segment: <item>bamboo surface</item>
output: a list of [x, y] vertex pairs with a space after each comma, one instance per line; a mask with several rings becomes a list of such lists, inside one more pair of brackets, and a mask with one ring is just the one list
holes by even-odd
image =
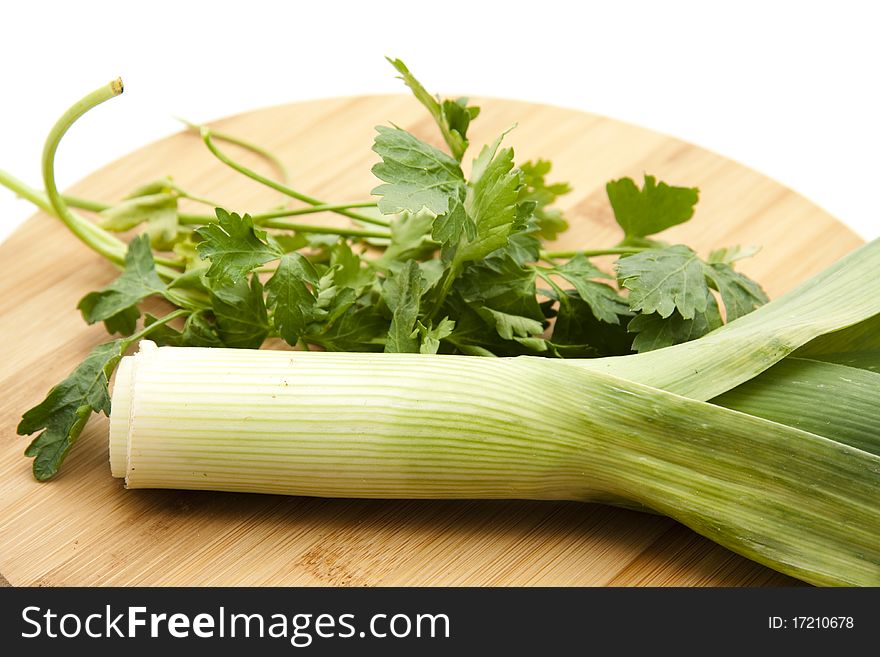
[[[21, 455], [29, 439], [15, 435], [17, 420], [104, 338], [103, 326], [86, 327], [74, 306], [84, 293], [105, 286], [116, 274], [114, 268], [81, 244], [55, 219], [38, 213], [0, 246], [0, 330], [5, 357], [0, 360], [2, 443], [0, 447], [0, 573], [13, 585], [502, 585], [728, 586], [791, 585], [797, 582], [737, 556], [666, 518], [592, 504], [508, 501], [395, 501], [339, 500], [205, 492], [126, 490], [109, 473], [106, 417], [92, 418], [57, 479], [41, 484], [31, 479], [31, 461]], [[705, 255], [711, 248], [736, 244], [762, 244], [762, 252], [741, 266], [775, 297], [855, 247], [862, 241], [838, 221], [794, 192], [740, 164], [672, 138], [606, 118], [558, 108], [499, 99], [481, 99], [483, 111], [471, 130], [474, 149], [516, 123], [505, 142], [515, 147], [518, 162], [545, 156], [555, 163], [550, 179], [570, 181], [575, 190], [560, 201], [573, 227], [558, 240], [557, 248], [610, 246], [620, 238], [603, 190], [606, 180], [649, 173], [668, 183], [700, 187], [701, 199], [694, 220], [663, 233], [666, 241], [685, 241]], [[295, 188], [332, 202], [366, 200], [376, 181], [371, 175], [373, 126], [391, 121], [441, 145], [426, 112], [406, 95], [330, 99], [263, 109], [216, 122], [215, 127], [269, 147], [288, 165]], [[259, 211], [281, 204], [285, 199], [219, 164], [192, 133], [181, 133], [139, 150], [92, 174], [69, 191], [80, 196], [116, 200], [144, 182], [169, 174], [186, 189], [238, 211]], [[254, 155], [223, 146], [245, 162], [270, 175], [272, 167]], [[317, 216], [310, 221], [341, 221]]]

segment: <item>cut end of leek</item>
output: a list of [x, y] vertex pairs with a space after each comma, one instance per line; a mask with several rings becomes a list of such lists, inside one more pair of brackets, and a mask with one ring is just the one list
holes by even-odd
[[122, 358], [117, 368], [115, 382], [112, 394], [109, 435], [109, 453], [111, 472], [112, 476], [118, 478], [126, 478], [128, 470], [130, 435], [130, 429], [132, 418], [132, 406], [131, 402], [137, 361], [144, 354], [148, 354], [159, 348], [153, 341], [143, 340], [139, 344], [139, 350], [136, 354]]

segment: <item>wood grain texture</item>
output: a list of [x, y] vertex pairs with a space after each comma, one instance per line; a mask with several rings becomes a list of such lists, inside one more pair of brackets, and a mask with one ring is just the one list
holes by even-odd
[[[28, 439], [14, 436], [17, 419], [104, 337], [102, 326], [85, 327], [74, 306], [82, 295], [111, 281], [116, 270], [75, 240], [56, 220], [38, 214], [0, 246], [0, 329], [5, 356], [0, 362], [2, 441], [0, 456], [0, 572], [14, 585], [775, 585], [790, 585], [796, 582], [730, 553], [666, 518], [591, 504], [502, 501], [394, 501], [330, 500], [203, 492], [127, 491], [108, 473], [107, 418], [92, 419], [57, 480], [42, 485], [31, 479], [30, 460], [21, 456]], [[544, 156], [554, 160], [553, 179], [570, 181], [576, 190], [560, 203], [573, 225], [558, 248], [609, 246], [619, 238], [604, 192], [606, 180], [649, 172], [670, 183], [699, 186], [702, 196], [695, 219], [664, 234], [668, 241], [685, 241], [700, 250], [739, 243], [764, 245], [762, 252], [742, 267], [776, 296], [857, 246], [861, 240], [828, 214], [779, 184], [728, 159], [662, 135], [609, 119], [568, 110], [513, 101], [483, 99], [483, 112], [472, 129], [474, 144], [482, 144], [517, 122], [506, 142], [515, 147], [518, 161]], [[216, 122], [215, 126], [269, 147], [289, 165], [296, 187], [327, 201], [363, 200], [375, 184], [369, 168], [377, 159], [370, 149], [375, 125], [392, 121], [437, 144], [436, 133], [421, 107], [405, 95], [332, 99], [270, 108]], [[179, 134], [140, 150], [91, 175], [70, 191], [98, 199], [117, 199], [142, 182], [170, 174], [184, 187], [238, 211], [257, 211], [279, 204], [280, 196], [219, 165], [192, 134]], [[267, 164], [243, 152], [241, 160], [269, 173]]]

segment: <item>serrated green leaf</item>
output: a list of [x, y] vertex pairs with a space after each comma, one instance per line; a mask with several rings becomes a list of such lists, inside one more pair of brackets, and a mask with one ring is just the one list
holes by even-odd
[[374, 261], [375, 266], [385, 269], [389, 268], [400, 261], [427, 256], [436, 250], [437, 244], [432, 239], [431, 233], [435, 219], [433, 215], [426, 211], [416, 213], [403, 213], [391, 220], [391, 240], [381, 257]]
[[372, 190], [372, 194], [382, 196], [377, 205], [383, 214], [392, 214], [406, 211], [414, 213], [426, 209], [437, 215], [445, 215], [454, 200], [463, 200], [465, 191], [464, 177], [457, 160], [424, 142], [402, 129], [378, 126], [373, 149], [384, 160], [374, 165], [372, 171], [375, 176], [385, 182]]
[[769, 301], [767, 295], [759, 285], [744, 275], [735, 271], [729, 264], [718, 262], [705, 265], [705, 274], [720, 294], [725, 307], [727, 321], [733, 321]]
[[449, 211], [435, 218], [432, 230], [432, 238], [443, 245], [446, 252], [454, 254], [463, 238], [471, 240], [476, 236], [476, 228], [472, 220], [468, 215], [462, 202], [456, 199], [451, 202]]
[[557, 238], [558, 234], [568, 229], [568, 223], [559, 210], [549, 207], [556, 201], [559, 196], [569, 193], [572, 189], [568, 183], [547, 183], [546, 178], [552, 167], [551, 162], [544, 160], [538, 160], [534, 162], [529, 161], [519, 166], [523, 173], [523, 185], [519, 193], [519, 202], [531, 201], [535, 203], [534, 214], [537, 231], [542, 238], [548, 240], [553, 240]]
[[592, 280], [594, 278], [608, 278], [606, 274], [594, 266], [589, 261], [583, 254], [578, 254], [568, 261], [553, 268], [549, 273], [557, 274], [570, 283], [584, 302], [590, 307], [595, 317], [601, 321], [615, 325], [619, 323], [619, 316], [628, 314], [629, 307], [625, 299], [621, 297], [615, 289], [606, 284]]
[[358, 294], [366, 287], [370, 286], [375, 281], [375, 276], [371, 269], [364, 266], [364, 262], [361, 256], [353, 252], [348, 242], [340, 239], [330, 250], [330, 267], [333, 272], [333, 284], [339, 288], [349, 287], [355, 290]]
[[636, 315], [629, 323], [627, 328], [629, 332], [637, 334], [632, 345], [634, 350], [640, 352], [650, 351], [689, 341], [700, 337], [721, 326], [722, 322], [717, 303], [711, 294], [707, 292], [707, 302], [705, 311], [696, 313], [692, 319], [684, 319], [677, 311], [665, 318], [657, 313]]
[[490, 253], [507, 245], [509, 236], [518, 226], [517, 200], [522, 181], [522, 173], [513, 166], [513, 150], [508, 147], [499, 151], [496, 156], [487, 166], [484, 173], [472, 188], [466, 203], [467, 214], [472, 218], [476, 226], [476, 237], [462, 246], [456, 254], [456, 260], [460, 263], [481, 259]]
[[141, 314], [137, 306], [131, 306], [122, 310], [104, 321], [105, 328], [110, 335], [117, 334], [127, 336], [135, 332], [137, 326], [137, 322]]
[[[562, 290], [561, 294], [555, 290], [551, 290], [547, 292], [560, 303], [548, 347], [561, 357], [587, 357], [623, 355], [631, 352], [632, 338], [619, 322], [604, 322], [597, 319], [593, 308], [574, 290]], [[630, 314], [625, 306], [619, 317], [624, 317]]]
[[[455, 288], [465, 303], [477, 311], [482, 307], [488, 307], [507, 314], [526, 317], [539, 323], [546, 317], [536, 297], [535, 270], [521, 266], [510, 257], [506, 256], [489, 259], [469, 266], [455, 284]], [[450, 313], [451, 317], [455, 318], [454, 314]]]
[[517, 337], [521, 338], [539, 335], [543, 332], [544, 328], [542, 322], [526, 317], [506, 313], [487, 307], [481, 307], [476, 310], [487, 322], [494, 326], [499, 335], [506, 340], [511, 340]]
[[643, 189], [639, 189], [631, 178], [624, 178], [607, 183], [606, 191], [617, 222], [625, 232], [623, 243], [629, 243], [659, 232], [673, 226], [687, 221], [693, 216], [694, 208], [699, 198], [699, 190], [695, 188], [674, 187], [662, 182], [658, 184], [653, 176], [645, 175]]
[[187, 319], [180, 340], [180, 346], [203, 347], [222, 347], [226, 346], [218, 333], [216, 322], [209, 311], [198, 311], [191, 314]]
[[307, 259], [299, 253], [291, 253], [282, 257], [275, 272], [266, 284], [267, 305], [273, 312], [273, 323], [278, 334], [291, 346], [295, 346], [301, 336], [305, 333], [307, 325], [315, 316], [316, 297], [307, 285], [316, 286], [318, 279], [317, 273]]
[[554, 267], [552, 271], [566, 278], [566, 280], [573, 279], [611, 278], [610, 276], [593, 265], [588, 258], [581, 253], [578, 253], [567, 261]]
[[416, 327], [420, 342], [419, 353], [426, 354], [434, 354], [438, 352], [442, 340], [450, 336], [454, 330], [456, 323], [445, 316], [435, 328], [429, 321], [428, 326], [417, 320]]
[[132, 197], [101, 212], [100, 226], [106, 230], [117, 232], [127, 231], [146, 223], [146, 230], [150, 235], [151, 242], [156, 249], [166, 250], [172, 247], [176, 241], [179, 227], [178, 212], [178, 198], [176, 194], [165, 191]]
[[479, 107], [467, 106], [467, 99], [445, 100], [441, 102], [427, 91], [411, 73], [400, 59], [386, 58], [401, 75], [401, 79], [409, 86], [415, 96], [430, 113], [439, 127], [442, 134], [454, 157], [460, 161], [468, 146], [466, 135], [470, 123], [479, 113]]
[[709, 264], [723, 263], [724, 264], [731, 264], [741, 259], [752, 257], [760, 251], [760, 247], [756, 246], [743, 246], [738, 245], [731, 247], [725, 247], [711, 251], [707, 260]]
[[420, 348], [415, 325], [419, 314], [420, 302], [423, 291], [423, 281], [417, 261], [409, 260], [406, 266], [399, 271], [390, 273], [383, 286], [382, 292], [385, 302], [393, 314], [387, 335], [384, 349], [386, 353], [418, 353]]
[[202, 240], [197, 247], [200, 257], [211, 262], [207, 273], [207, 277], [225, 285], [239, 281], [254, 269], [283, 255], [283, 249], [276, 244], [267, 241], [265, 232], [255, 228], [252, 220], [249, 215], [240, 215], [217, 208], [216, 213], [219, 222], [202, 226], [194, 231]]
[[477, 157], [473, 159], [469, 181], [469, 185], [474, 186], [481, 180], [487, 169], [496, 156], [499, 147], [503, 139], [512, 128], [501, 133], [494, 141], [489, 144], [484, 145]]
[[616, 264], [618, 279], [621, 286], [630, 290], [628, 299], [631, 310], [646, 314], [659, 313], [662, 318], [668, 317], [677, 309], [684, 320], [693, 319], [695, 315], [706, 311], [708, 288], [705, 278], [703, 264], [694, 251], [683, 245], [650, 249], [620, 258]]
[[53, 387], [42, 402], [24, 414], [17, 428], [18, 435], [28, 435], [43, 430], [28, 446], [25, 456], [34, 457], [33, 472], [36, 479], [42, 481], [55, 475], [62, 462], [79, 436], [92, 413], [102, 412], [109, 416], [110, 402], [108, 387], [109, 377], [122, 356], [127, 343], [124, 339], [96, 346], [65, 380]]
[[254, 275], [249, 286], [245, 278], [232, 285], [223, 287], [215, 287], [211, 292], [213, 313], [216, 319], [217, 333], [226, 347], [257, 349], [269, 334], [268, 314], [263, 295], [263, 288], [258, 278]]
[[307, 336], [306, 340], [317, 344], [330, 351], [376, 352], [383, 350], [384, 334], [388, 328], [388, 321], [377, 313], [373, 306], [358, 307], [354, 305], [349, 305], [342, 314], [319, 334]]
[[134, 331], [136, 322], [140, 315], [137, 306], [146, 297], [164, 292], [166, 287], [156, 272], [148, 235], [144, 234], [132, 239], [126, 253], [124, 270], [120, 276], [104, 289], [88, 294], [81, 299], [78, 305], [85, 321], [90, 324], [104, 320], [109, 333], [120, 332], [128, 336]]

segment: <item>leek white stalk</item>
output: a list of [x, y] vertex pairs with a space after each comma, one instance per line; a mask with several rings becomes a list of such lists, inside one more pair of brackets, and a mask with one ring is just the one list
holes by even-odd
[[475, 357], [261, 351], [162, 347], [146, 343], [138, 354], [128, 358], [114, 389], [111, 461], [123, 464], [127, 487], [227, 490], [331, 497], [559, 499], [639, 504], [670, 516], [731, 549], [781, 571], [817, 584], [880, 584], [880, 514], [878, 508], [880, 457], [794, 428], [607, 375], [537, 358], [491, 359]]

